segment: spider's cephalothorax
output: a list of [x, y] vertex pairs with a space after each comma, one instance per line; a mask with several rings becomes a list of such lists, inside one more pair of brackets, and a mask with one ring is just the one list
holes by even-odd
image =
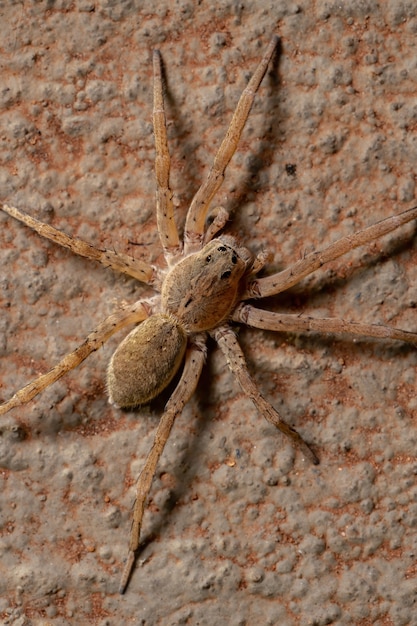
[[162, 286], [162, 310], [173, 315], [177, 319], [179, 324], [188, 333], [194, 333], [213, 329], [226, 319], [233, 309], [237, 299], [240, 280], [244, 274], [251, 259], [250, 253], [244, 249], [229, 245], [226, 240], [231, 241], [231, 237], [215, 239], [209, 243], [200, 251], [184, 258], [169, 272]]
[[275, 295], [296, 284], [312, 272], [356, 247], [378, 238], [417, 217], [417, 208], [410, 209], [339, 240], [320, 251], [311, 252], [282, 272], [261, 278], [256, 275], [269, 258], [265, 253], [253, 259], [251, 253], [229, 236], [214, 238], [227, 221], [227, 211], [219, 208], [213, 212], [214, 220], [206, 229], [206, 219], [212, 201], [223, 180], [226, 168], [235, 151], [255, 96], [278, 42], [278, 37], [273, 37], [252, 77], [240, 98], [225, 137], [216, 155], [206, 180], [197, 191], [188, 210], [182, 245], [177, 229], [169, 181], [170, 159], [168, 150], [159, 52], [154, 52], [154, 106], [153, 119], [156, 149], [157, 211], [158, 230], [168, 269], [161, 269], [118, 252], [98, 249], [30, 216], [17, 208], [2, 204], [2, 210], [29, 226], [46, 238], [79, 254], [154, 286], [161, 295], [122, 306], [96, 327], [79, 347], [64, 357], [56, 366], [14, 394], [11, 399], [0, 406], [0, 415], [27, 402], [80, 363], [119, 330], [131, 325], [139, 324], [122, 342], [112, 357], [108, 371], [108, 386], [110, 401], [117, 406], [131, 407], [148, 402], [164, 389], [183, 365], [183, 369], [176, 387], [167, 403], [156, 432], [154, 442], [138, 480], [127, 561], [122, 576], [120, 592], [125, 590], [139, 545], [143, 512], [157, 464], [176, 417], [195, 391], [204, 363], [208, 333], [216, 340], [242, 389], [251, 399], [261, 414], [284, 434], [314, 463], [318, 463], [317, 457], [296, 431], [280, 418], [279, 414], [263, 397], [249, 374], [242, 351], [229, 322], [242, 323], [258, 328], [284, 332], [328, 332], [386, 338], [417, 344], [417, 334], [382, 325], [367, 324], [331, 318], [321, 319], [262, 310], [249, 303], [251, 299]]

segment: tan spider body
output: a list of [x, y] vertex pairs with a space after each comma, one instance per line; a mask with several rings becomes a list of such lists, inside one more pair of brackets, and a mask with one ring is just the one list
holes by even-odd
[[238, 255], [238, 251], [226, 244], [223, 238], [214, 240], [206, 245], [201, 251], [185, 257], [170, 270], [162, 285], [160, 304], [161, 312], [153, 315], [129, 333], [113, 355], [108, 368], [108, 388], [110, 402], [119, 407], [134, 407], [153, 399], [169, 384], [181, 365], [187, 345], [187, 335], [213, 329], [221, 323], [230, 313], [237, 299], [239, 282], [246, 269], [247, 263]]
[[246, 301], [277, 294], [295, 284], [324, 264], [359, 246], [378, 238], [417, 217], [417, 207], [380, 222], [308, 255], [280, 273], [261, 278], [256, 277], [267, 261], [267, 255], [253, 256], [248, 249], [239, 245], [235, 238], [228, 236], [215, 237], [226, 223], [227, 213], [222, 209], [214, 210], [212, 224], [206, 228], [206, 220], [212, 199], [222, 183], [227, 166], [235, 151], [257, 90], [278, 43], [278, 38], [274, 37], [240, 99], [225, 137], [219, 149], [207, 178], [194, 196], [188, 212], [182, 244], [175, 224], [171, 190], [169, 184], [170, 159], [168, 150], [159, 52], [154, 52], [154, 107], [153, 118], [156, 148], [157, 222], [167, 268], [161, 269], [111, 250], [100, 250], [81, 240], [73, 238], [13, 207], [2, 205], [2, 210], [29, 226], [41, 235], [75, 252], [154, 286], [160, 295], [121, 307], [98, 326], [77, 349], [65, 356], [58, 365], [19, 391], [7, 402], [0, 406], [0, 415], [27, 402], [80, 363], [119, 330], [129, 325], [139, 324], [127, 335], [113, 355], [108, 370], [108, 388], [110, 401], [117, 406], [132, 407], [148, 402], [166, 387], [183, 365], [181, 376], [160, 420], [154, 442], [138, 480], [128, 556], [120, 586], [121, 593], [125, 590], [139, 545], [143, 512], [157, 464], [177, 415], [195, 391], [205, 359], [207, 334], [216, 340], [244, 392], [250, 397], [262, 415], [281, 430], [315, 464], [319, 460], [296, 431], [282, 421], [276, 410], [263, 398], [249, 374], [244, 357], [229, 322], [242, 322], [254, 327], [287, 332], [320, 331], [394, 339], [417, 344], [417, 334], [385, 326], [350, 322], [332, 318], [320, 319], [261, 310]]

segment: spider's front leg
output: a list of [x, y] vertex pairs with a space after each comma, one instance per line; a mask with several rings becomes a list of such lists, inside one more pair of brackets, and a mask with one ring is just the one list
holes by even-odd
[[230, 327], [224, 325], [214, 330], [211, 334], [218, 344], [225, 356], [228, 364], [230, 368], [235, 375], [244, 393], [248, 395], [259, 411], [267, 420], [273, 424], [284, 434], [290, 438], [294, 446], [301, 450], [301, 452], [315, 464], [319, 463], [318, 458], [297, 432], [291, 427], [283, 421], [278, 413], [263, 397], [257, 388], [248, 371], [244, 355], [233, 331]]
[[208, 209], [213, 198], [223, 182], [226, 169], [235, 152], [244, 127], [249, 115], [256, 93], [265, 74], [269, 63], [278, 45], [279, 38], [274, 35], [269, 44], [264, 55], [239, 100], [225, 136], [216, 155], [206, 180], [197, 191], [191, 203], [187, 216], [184, 235], [184, 245], [185, 253], [189, 254], [200, 249], [204, 239], [204, 227]]
[[204, 334], [198, 334], [191, 339], [186, 354], [183, 372], [176, 388], [166, 406], [165, 411], [158, 425], [153, 444], [137, 482], [133, 518], [130, 536], [129, 549], [119, 588], [119, 592], [123, 594], [129, 580], [134, 563], [136, 550], [139, 548], [141, 527], [146, 502], [159, 459], [167, 442], [175, 419], [193, 394], [197, 386], [206, 356], [206, 338]]

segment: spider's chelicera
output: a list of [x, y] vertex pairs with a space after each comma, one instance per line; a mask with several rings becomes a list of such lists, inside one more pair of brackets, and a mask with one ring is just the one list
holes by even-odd
[[225, 171], [235, 151], [257, 91], [278, 43], [278, 37], [273, 37], [263, 57], [240, 98], [225, 137], [217, 153], [206, 180], [195, 194], [188, 211], [182, 243], [175, 223], [171, 189], [169, 185], [170, 159], [168, 149], [159, 51], [154, 52], [154, 100], [153, 121], [156, 147], [157, 225], [166, 263], [163, 269], [110, 250], [101, 250], [37, 220], [18, 209], [5, 204], [1, 205], [2, 210], [29, 226], [41, 235], [74, 252], [153, 286], [159, 295], [123, 306], [96, 327], [78, 348], [64, 357], [58, 365], [20, 390], [7, 402], [0, 406], [0, 415], [27, 402], [80, 363], [119, 330], [129, 325], [136, 325], [115, 351], [108, 368], [108, 389], [110, 402], [119, 407], [135, 407], [156, 397], [168, 384], [182, 366], [182, 372], [159, 423], [153, 444], [138, 480], [128, 555], [120, 586], [121, 594], [125, 590], [139, 545], [142, 517], [156, 467], [176, 417], [195, 391], [205, 361], [207, 336], [212, 336], [217, 342], [242, 389], [252, 400], [261, 414], [291, 439], [292, 443], [315, 464], [318, 458], [296, 431], [282, 420], [278, 413], [262, 396], [249, 374], [244, 357], [230, 322], [241, 322], [253, 327], [284, 332], [318, 331], [394, 339], [417, 344], [417, 334], [381, 325], [364, 324], [331, 318], [321, 319], [268, 311], [257, 308], [249, 301], [277, 294], [299, 282], [324, 264], [359, 246], [378, 238], [417, 217], [417, 208], [413, 208], [339, 240], [320, 251], [310, 253], [284, 271], [261, 278], [257, 276], [269, 257], [265, 254], [255, 257], [233, 237], [224, 235], [216, 237], [227, 221], [227, 212], [220, 208], [214, 209], [211, 224], [206, 226], [210, 205], [224, 178]]

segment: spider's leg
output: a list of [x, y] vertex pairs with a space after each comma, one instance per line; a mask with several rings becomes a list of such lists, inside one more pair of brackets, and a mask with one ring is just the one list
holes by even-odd
[[340, 239], [321, 250], [310, 253], [303, 258], [286, 269], [271, 276], [256, 279], [250, 282], [242, 298], [243, 299], [260, 298], [277, 294], [291, 287], [313, 272], [327, 263], [338, 258], [353, 249], [379, 238], [405, 224], [417, 218], [417, 206], [394, 216], [387, 218], [349, 236]]
[[303, 454], [311, 460], [314, 464], [318, 464], [319, 460], [314, 453], [295, 430], [283, 421], [278, 413], [262, 396], [257, 388], [248, 371], [244, 355], [233, 331], [229, 326], [223, 326], [218, 328], [211, 333], [224, 354], [230, 368], [235, 375], [244, 393], [248, 395], [262, 415], [282, 432], [290, 438], [294, 446], [300, 449]]
[[222, 184], [226, 168], [235, 152], [242, 132], [250, 111], [255, 95], [264, 76], [271, 58], [277, 46], [279, 38], [275, 35], [269, 44], [263, 57], [239, 100], [225, 137], [215, 157], [207, 178], [197, 191], [191, 203], [187, 216], [184, 235], [184, 245], [186, 255], [200, 249], [203, 243], [205, 222], [209, 206], [215, 194]]
[[300, 316], [296, 314], [285, 314], [259, 309], [248, 304], [239, 304], [233, 313], [232, 319], [255, 328], [281, 332], [297, 332], [301, 333], [312, 332], [343, 334], [365, 337], [372, 337], [397, 340], [417, 345], [417, 333], [407, 331], [384, 325], [358, 323], [335, 318], [317, 318], [306, 316]]
[[142, 521], [145, 506], [155, 472], [157, 464], [170, 434], [175, 418], [179, 414], [194, 392], [200, 377], [206, 354], [205, 335], [201, 334], [192, 339], [186, 352], [184, 368], [179, 382], [167, 404], [163, 415], [159, 423], [155, 436], [153, 445], [148, 455], [144, 466], [137, 481], [136, 494], [127, 560], [123, 571], [119, 589], [119, 593], [124, 593], [131, 574], [135, 558], [135, 553], [139, 546]]
[[0, 204], [0, 209], [31, 228], [43, 237], [61, 246], [69, 249], [76, 254], [99, 262], [105, 266], [133, 277], [144, 283], [151, 284], [155, 282], [157, 275], [157, 269], [145, 262], [133, 258], [121, 253], [106, 249], [102, 250], [80, 239], [72, 237], [57, 229], [32, 217], [26, 213], [14, 207], [4, 204]]
[[113, 334], [127, 325], [137, 323], [146, 319], [152, 310], [152, 305], [147, 301], [143, 300], [135, 303], [135, 304], [122, 307], [103, 321], [89, 334], [81, 345], [77, 349], [63, 357], [61, 361], [48, 372], [40, 376], [30, 383], [15, 393], [10, 400], [0, 405], [0, 415], [3, 415], [13, 408], [24, 404], [28, 402], [46, 388], [58, 380], [66, 373], [76, 367], [93, 352], [100, 348]]
[[165, 112], [163, 94], [161, 64], [161, 58], [159, 50], [154, 50], [153, 57], [154, 87], [153, 124], [154, 130], [156, 154], [155, 163], [155, 168], [157, 188], [156, 194], [158, 231], [166, 260], [169, 266], [180, 256], [182, 251], [178, 232], [174, 217], [174, 210], [172, 198], [172, 192], [169, 185], [170, 165], [170, 157], [168, 148]]

